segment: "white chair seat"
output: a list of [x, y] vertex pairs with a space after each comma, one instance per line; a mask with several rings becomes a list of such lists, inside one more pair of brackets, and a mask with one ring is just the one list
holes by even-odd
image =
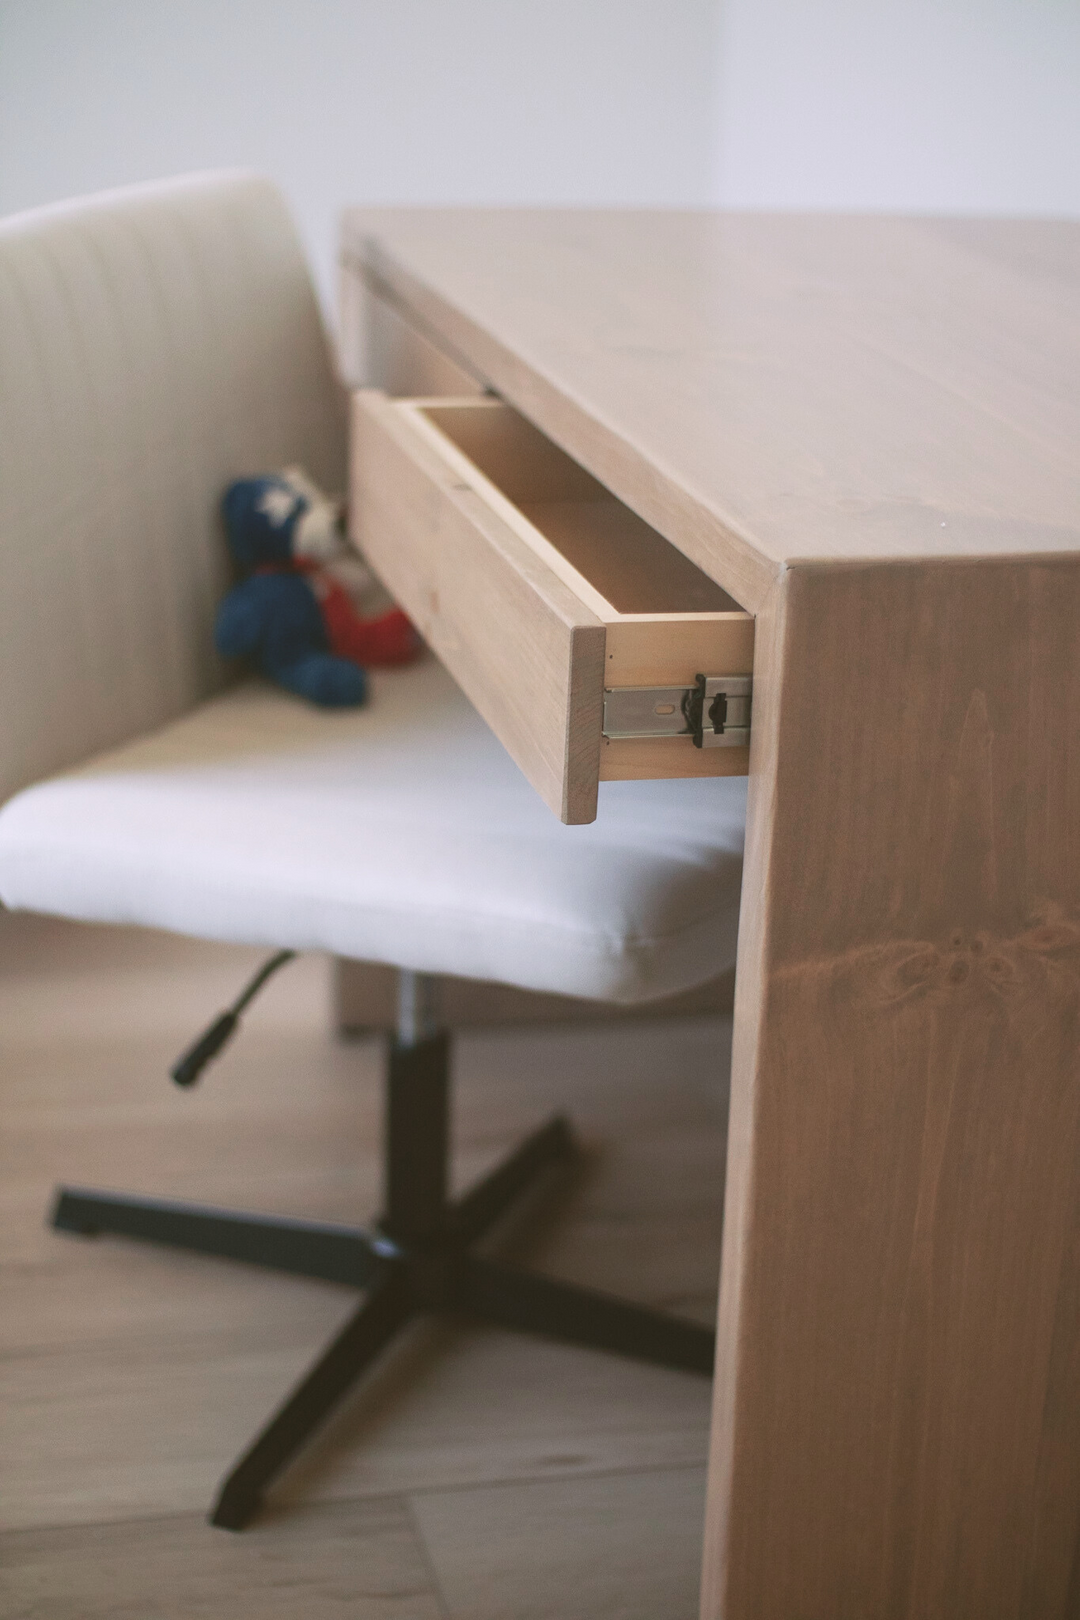
[[0, 897], [6, 905], [86, 920], [149, 925], [206, 938], [305, 949], [627, 1003], [703, 984], [734, 962], [745, 808], [745, 781], [734, 779], [602, 784], [598, 820], [567, 828], [553, 817], [440, 666], [430, 661], [374, 678], [371, 706], [359, 711], [320, 711], [258, 682], [233, 688], [163, 729], [17, 794], [0, 813]]

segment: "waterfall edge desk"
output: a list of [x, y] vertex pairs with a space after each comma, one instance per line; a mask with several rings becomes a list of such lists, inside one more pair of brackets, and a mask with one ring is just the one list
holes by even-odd
[[[458, 395], [456, 408], [361, 396], [353, 499], [419, 546], [399, 580], [393, 544], [375, 561], [547, 801], [568, 820], [590, 819], [598, 776], [747, 769], [747, 751], [663, 737], [612, 753], [602, 696], [615, 655], [624, 685], [682, 681], [704, 650], [753, 675], [749, 818], [740, 938], [703, 1602], [707, 1620], [1066, 1616], [1080, 1609], [1080, 656], [1080, 225], [1056, 222], [568, 211], [385, 210], [347, 214], [343, 242], [343, 348], [348, 375], [396, 394]], [[655, 589], [654, 531], [687, 575], [666, 605], [568, 571], [531, 540], [529, 501], [603, 505], [627, 555], [640, 540]]]

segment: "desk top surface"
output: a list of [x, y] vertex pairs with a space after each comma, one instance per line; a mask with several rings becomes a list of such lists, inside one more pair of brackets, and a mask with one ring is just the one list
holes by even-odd
[[439, 342], [514, 403], [753, 610], [785, 564], [1080, 551], [1080, 222], [618, 211], [352, 210], [344, 221], [343, 254]]

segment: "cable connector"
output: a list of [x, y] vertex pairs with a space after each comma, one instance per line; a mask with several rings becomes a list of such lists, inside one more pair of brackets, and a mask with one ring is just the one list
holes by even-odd
[[196, 1082], [205, 1066], [215, 1058], [236, 1032], [240, 1022], [240, 1015], [271, 976], [297, 955], [294, 950], [284, 950], [276, 953], [264, 963], [229, 1009], [222, 1013], [170, 1069], [171, 1078], [180, 1087], [189, 1088]]

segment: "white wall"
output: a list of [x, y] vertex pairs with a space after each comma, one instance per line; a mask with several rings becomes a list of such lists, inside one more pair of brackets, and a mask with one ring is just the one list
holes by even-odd
[[544, 203], [913, 208], [967, 211], [1080, 213], [1080, 0], [0, 0], [0, 213], [108, 186], [199, 167], [244, 164], [272, 174], [290, 198], [330, 304], [336, 215], [343, 202]]
[[203, 167], [243, 164], [267, 172], [282, 185], [299, 219], [325, 293], [330, 294], [336, 215], [344, 202], [706, 204], [715, 195], [715, 92], [719, 15], [716, 0], [0, 0], [0, 214], [112, 185]]
[[1080, 214], [1080, 0], [727, 0], [724, 10], [719, 89], [718, 200], [731, 206], [863, 208], [968, 212]]

